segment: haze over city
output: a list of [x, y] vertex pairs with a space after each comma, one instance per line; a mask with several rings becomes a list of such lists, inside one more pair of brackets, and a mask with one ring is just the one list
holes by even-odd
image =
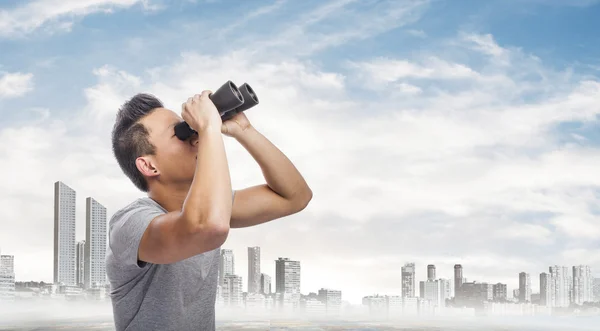
[[[299, 294], [314, 299], [316, 310], [328, 301], [318, 294], [321, 288], [340, 292], [340, 306], [369, 311], [383, 300], [387, 308], [410, 287], [413, 307], [425, 297], [420, 281], [441, 304], [455, 296], [455, 265], [462, 266], [463, 283], [473, 284], [472, 293], [506, 293], [506, 300], [542, 311], [560, 311], [573, 303], [598, 302], [600, 224], [598, 220], [600, 75], [600, 0], [557, 1], [335, 0], [252, 0], [165, 0], [23, 1], [10, 0], [0, 3], [0, 173], [6, 174], [0, 184], [0, 249], [4, 286], [22, 295], [27, 281], [54, 284], [55, 182], [63, 183], [76, 193], [71, 260], [86, 239], [86, 198], [91, 198], [102, 207], [97, 229], [119, 209], [142, 195], [121, 171], [111, 152], [110, 133], [118, 107], [137, 92], [153, 93], [177, 114], [186, 98], [205, 89], [215, 90], [228, 80], [252, 85], [261, 103], [247, 112], [248, 120], [294, 162], [315, 194], [309, 206], [298, 214], [256, 227], [232, 230], [223, 248], [235, 256], [236, 293], [249, 293], [248, 247], [260, 247], [260, 285], [268, 275], [273, 295], [276, 291], [276, 259], [287, 258], [300, 264]], [[263, 182], [261, 171], [249, 154], [234, 139], [225, 139], [234, 190]], [[436, 285], [427, 285], [429, 264], [435, 266]], [[403, 269], [415, 264], [408, 288]], [[99, 262], [104, 248], [100, 244], [94, 251]]]

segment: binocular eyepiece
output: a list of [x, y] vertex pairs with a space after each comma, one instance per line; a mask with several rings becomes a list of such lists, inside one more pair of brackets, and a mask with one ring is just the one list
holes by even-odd
[[[259, 103], [257, 96], [251, 87], [245, 83], [238, 88], [233, 82], [229, 80], [213, 93], [210, 94], [209, 97], [216, 107], [221, 117], [222, 121], [225, 121], [237, 114], [253, 107]], [[176, 136], [181, 140], [186, 140], [194, 134], [197, 133], [185, 122], [181, 122], [174, 127]]]

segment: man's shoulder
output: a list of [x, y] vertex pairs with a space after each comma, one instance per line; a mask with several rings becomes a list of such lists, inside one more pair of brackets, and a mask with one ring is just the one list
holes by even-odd
[[112, 225], [120, 221], [122, 221], [130, 217], [136, 213], [144, 211], [145, 212], [149, 211], [153, 212], [164, 213], [165, 211], [155, 202], [151, 198], [147, 197], [141, 197], [134, 200], [133, 201], [117, 210], [110, 218], [109, 225]]

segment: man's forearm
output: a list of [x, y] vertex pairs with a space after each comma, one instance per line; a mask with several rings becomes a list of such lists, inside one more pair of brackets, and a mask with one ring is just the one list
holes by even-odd
[[249, 127], [240, 135], [236, 138], [240, 143], [251, 155], [256, 161], [260, 167], [267, 184], [273, 191], [287, 200], [294, 202], [299, 200], [300, 204], [312, 194], [308, 185], [300, 173], [289, 159], [273, 144], [264, 136], [253, 127]]

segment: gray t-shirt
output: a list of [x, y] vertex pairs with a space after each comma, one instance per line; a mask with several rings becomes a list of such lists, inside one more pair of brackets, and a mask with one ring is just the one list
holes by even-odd
[[169, 331], [201, 330], [206, 331], [215, 330], [215, 305], [218, 280], [218, 269], [220, 248], [200, 254], [176, 263], [163, 265], [147, 263], [138, 260], [138, 248], [142, 235], [153, 218], [167, 212], [160, 205], [150, 198], [145, 197], [136, 200], [113, 215], [109, 223], [109, 241], [106, 258], [106, 270], [111, 286], [111, 297], [116, 330], [137, 330], [150, 331], [154, 330]]

